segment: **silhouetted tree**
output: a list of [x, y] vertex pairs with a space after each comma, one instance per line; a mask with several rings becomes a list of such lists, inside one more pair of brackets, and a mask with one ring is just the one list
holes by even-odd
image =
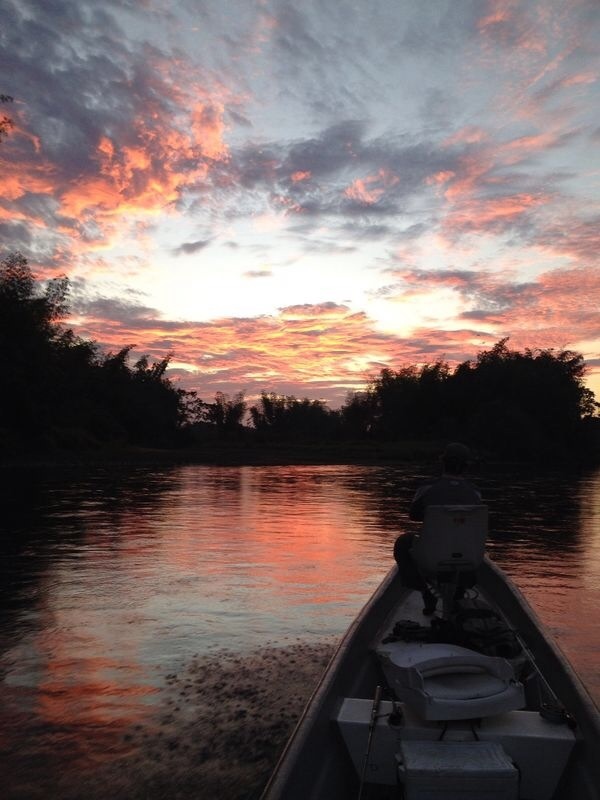
[[263, 392], [257, 404], [250, 408], [250, 415], [259, 439], [266, 441], [304, 441], [311, 442], [329, 440], [337, 436], [340, 426], [340, 414], [328, 408], [324, 402], [306, 398], [298, 399], [293, 396], [287, 396]]
[[450, 378], [450, 370], [445, 362], [439, 361], [432, 364], [427, 364], [420, 367], [413, 365], [394, 371], [390, 369], [383, 369], [378, 377], [372, 381], [369, 390], [372, 397], [373, 416], [372, 429], [376, 436], [393, 439], [417, 439], [438, 436], [445, 426], [447, 385]]
[[47, 281], [44, 290], [33, 276], [26, 259], [20, 253], [12, 253], [0, 263], [0, 374], [3, 384], [0, 400], [1, 430], [0, 443], [30, 442], [39, 447], [53, 443], [78, 445], [117, 440], [138, 444], [163, 445], [174, 443], [197, 409], [196, 396], [174, 387], [166, 375], [170, 356], [153, 363], [144, 355], [130, 368], [129, 361], [132, 344], [124, 347], [116, 353], [102, 354], [96, 343], [78, 337], [62, 323], [68, 312], [69, 281], [64, 277]]
[[218, 391], [215, 396], [215, 401], [211, 404], [205, 404], [204, 415], [205, 421], [215, 425], [219, 438], [223, 439], [238, 438], [242, 433], [242, 423], [247, 410], [247, 406], [243, 392], [238, 392], [231, 400], [227, 394]]
[[359, 440], [373, 435], [375, 397], [373, 391], [367, 389], [359, 392], [352, 392], [348, 393], [345, 403], [340, 410], [340, 421], [341, 431], [343, 438], [353, 440]]
[[61, 372], [60, 355], [64, 347], [65, 332], [60, 323], [65, 311], [65, 301], [69, 283], [63, 278], [50, 281], [43, 292], [37, 287], [26, 260], [20, 253], [12, 253], [0, 262], [0, 372], [4, 385], [0, 398], [0, 407], [5, 425], [38, 435], [51, 425], [58, 401], [59, 389], [57, 383]]
[[566, 350], [545, 349], [517, 351], [508, 347], [508, 339], [502, 339], [489, 350], [480, 352], [475, 361], [462, 362], [452, 372], [447, 363], [440, 361], [419, 367], [412, 365], [396, 371], [384, 368], [363, 395], [351, 396], [342, 410], [342, 419], [359, 419], [362, 429], [379, 438], [393, 440], [462, 438], [499, 453], [520, 457], [528, 457], [580, 449], [588, 427], [587, 422], [595, 416], [598, 407], [593, 394], [584, 384], [585, 364], [581, 354]]
[[[263, 392], [258, 402], [249, 409], [254, 435], [259, 441], [319, 443], [339, 439], [372, 438], [386, 440], [463, 439], [499, 454], [528, 458], [582, 451], [598, 434], [598, 403], [584, 382], [586, 366], [581, 354], [566, 350], [538, 349], [512, 350], [506, 338], [452, 370], [444, 361], [384, 370], [361, 392], [350, 394], [340, 411], [333, 411], [322, 401]], [[40, 284], [32, 274], [26, 259], [19, 253], [11, 253], [0, 264], [0, 448], [29, 442], [38, 446], [115, 442], [160, 446], [176, 444], [186, 429], [214, 430], [219, 439], [240, 438], [250, 431], [243, 426], [248, 406], [241, 391], [232, 397], [218, 391], [214, 403], [204, 403], [195, 393], [176, 388], [167, 376], [170, 355], [151, 363], [145, 354], [131, 366], [132, 344], [104, 355], [96, 343], [81, 338], [63, 324], [68, 312], [69, 281], [63, 276]]]
[[[14, 126], [13, 120], [8, 116], [3, 114], [0, 118], [0, 143], [4, 140], [8, 134], [9, 130]], [[13, 102], [13, 97], [9, 95], [3, 94], [0, 93], [0, 103], [8, 103]]]
[[555, 351], [551, 349], [518, 351], [508, 348], [508, 339], [502, 339], [489, 350], [479, 353], [475, 364], [465, 363], [456, 370], [454, 380], [465, 407], [471, 413], [463, 415], [463, 423], [470, 435], [484, 445], [522, 456], [527, 456], [558, 449], [578, 448], [583, 419], [594, 415], [595, 405], [593, 393], [584, 385], [585, 365], [582, 355], [568, 350]]

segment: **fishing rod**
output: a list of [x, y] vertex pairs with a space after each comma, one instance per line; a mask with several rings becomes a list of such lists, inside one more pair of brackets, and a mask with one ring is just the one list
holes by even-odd
[[[561, 722], [571, 724], [574, 720], [559, 699], [538, 665], [535, 656], [523, 639], [520, 633], [515, 629], [511, 628], [518, 642], [528, 659], [530, 664], [537, 675], [539, 680], [537, 687], [538, 697], [540, 704], [540, 714], [547, 719], [556, 722]], [[545, 688], [545, 698], [542, 696]]]
[[382, 694], [382, 686], [377, 684], [374, 697], [368, 731], [367, 749], [364, 756], [362, 769], [358, 796], [358, 800], [362, 800], [362, 796], [365, 782], [366, 774], [372, 742], [376, 726]]

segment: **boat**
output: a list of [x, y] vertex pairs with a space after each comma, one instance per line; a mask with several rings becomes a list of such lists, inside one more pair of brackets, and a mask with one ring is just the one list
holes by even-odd
[[[458, 800], [469, 796], [477, 800], [600, 800], [600, 713], [577, 675], [517, 587], [486, 554], [487, 508], [478, 506], [446, 506], [427, 511], [422, 536], [416, 538], [412, 553], [427, 552], [432, 530], [445, 529], [447, 542], [425, 573], [441, 604], [432, 616], [425, 616], [421, 593], [402, 584], [397, 566], [393, 567], [347, 631], [311, 697], [262, 794], [261, 800], [385, 800], [402, 797], [406, 800]], [[461, 587], [461, 577], [476, 569], [476, 582], [468, 588]]]

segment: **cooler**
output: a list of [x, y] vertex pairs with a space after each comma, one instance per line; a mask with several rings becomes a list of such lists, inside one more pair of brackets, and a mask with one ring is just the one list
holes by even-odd
[[475, 741], [470, 742], [422, 741], [405, 740], [400, 743], [398, 772], [400, 781], [403, 785], [405, 800], [512, 800], [519, 800], [519, 780], [518, 771], [500, 744], [491, 742]]

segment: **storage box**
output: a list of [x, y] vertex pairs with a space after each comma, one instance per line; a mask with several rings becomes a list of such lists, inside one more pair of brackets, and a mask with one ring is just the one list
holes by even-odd
[[[500, 745], [513, 763], [518, 765], [521, 795], [529, 800], [549, 800], [554, 796], [575, 744], [575, 735], [568, 725], [558, 725], [543, 718], [537, 711], [515, 711], [482, 720], [474, 727], [472, 721], [459, 721], [448, 724], [442, 742], [460, 742], [469, 744], [475, 741], [474, 729], [479, 740]], [[445, 729], [441, 723], [423, 720], [404, 703], [396, 703], [396, 711], [400, 711], [401, 722], [395, 725], [389, 725], [390, 715], [394, 709], [390, 701], [382, 701], [372, 741], [366, 776], [367, 782], [395, 787], [397, 780], [397, 756], [402, 741], [437, 742]], [[339, 729], [358, 776], [362, 770], [373, 702], [372, 699], [345, 698], [336, 717]]]
[[518, 772], [501, 746], [492, 742], [401, 741], [398, 770], [400, 780], [404, 786], [404, 795], [407, 800], [503, 800], [518, 800], [519, 790]]

